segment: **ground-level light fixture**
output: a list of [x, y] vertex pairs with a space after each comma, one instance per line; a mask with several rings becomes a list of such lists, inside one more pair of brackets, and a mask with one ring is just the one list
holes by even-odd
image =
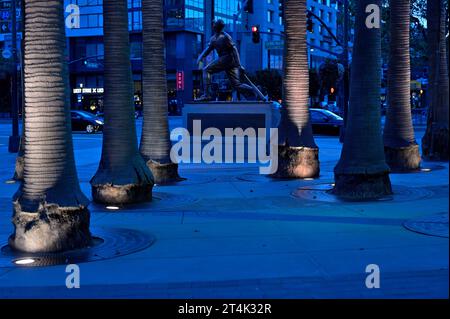
[[12, 179], [8, 179], [10, 180], [6, 180], [5, 183], [8, 184], [12, 184], [16, 183], [16, 180]]
[[32, 258], [19, 258], [21, 259], [17, 259], [13, 260], [13, 263], [17, 265], [30, 265], [36, 262], [36, 260]]
[[421, 171], [424, 172], [430, 172], [433, 171], [429, 168], [422, 168]]
[[118, 210], [121, 208], [119, 206], [115, 206], [109, 205], [111, 206], [106, 206], [106, 209], [111, 210]]

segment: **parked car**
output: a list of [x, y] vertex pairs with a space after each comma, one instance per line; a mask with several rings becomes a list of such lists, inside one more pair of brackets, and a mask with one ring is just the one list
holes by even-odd
[[[138, 119], [138, 118], [143, 116], [143, 112], [141, 111], [136, 110], [134, 114], [134, 118], [137, 119]], [[97, 112], [95, 116], [96, 116], [101, 120], [103, 121], [104, 115], [105, 114], [101, 112]]]
[[323, 134], [336, 135], [340, 135], [340, 129], [344, 123], [343, 118], [336, 114], [330, 111], [322, 109], [317, 109], [314, 108], [310, 109], [311, 113], [311, 120], [314, 133]]
[[88, 133], [95, 133], [103, 130], [103, 126], [104, 124], [103, 120], [95, 115], [85, 111], [72, 110], [71, 115], [72, 131], [84, 131]]

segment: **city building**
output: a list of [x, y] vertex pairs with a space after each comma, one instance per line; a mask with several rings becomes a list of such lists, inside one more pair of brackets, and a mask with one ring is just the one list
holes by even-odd
[[[317, 68], [327, 59], [336, 59], [342, 51], [338, 51], [340, 49], [326, 28], [313, 16], [313, 30], [307, 34], [307, 40], [309, 48], [309, 56], [310, 68]], [[342, 41], [342, 37], [339, 35], [343, 32], [338, 32], [338, 26], [339, 4], [337, 0], [307, 0], [307, 9], [324, 22], [331, 32], [334, 35], [338, 37], [339, 41]]]
[[[186, 103], [197, 97], [202, 92], [202, 75], [201, 68], [215, 58], [214, 53], [205, 59], [204, 63], [196, 66], [196, 59], [207, 44], [212, 33], [211, 22], [215, 19], [223, 19], [227, 25], [226, 30], [234, 39], [239, 49], [242, 62], [249, 73], [267, 69], [276, 69], [282, 71], [283, 63], [284, 28], [282, 18], [280, 0], [253, 0], [252, 10], [241, 10], [242, 14], [235, 16], [243, 6], [243, 0], [164, 0], [164, 19], [168, 92], [169, 103], [179, 109]], [[66, 31], [71, 93], [71, 103], [73, 108], [89, 110], [94, 112], [101, 111], [103, 107], [103, 60], [104, 56], [102, 0], [65, 0]], [[128, 0], [131, 61], [135, 92], [135, 104], [138, 109], [142, 103], [142, 0]], [[307, 33], [311, 67], [318, 67], [326, 58], [335, 57], [335, 44], [322, 26], [315, 20], [313, 33]], [[336, 0], [308, 0], [308, 8], [322, 19], [336, 35], [337, 29], [338, 4]], [[231, 90], [224, 75], [218, 75], [215, 80], [219, 83], [219, 89]], [[261, 37], [259, 43], [252, 42], [252, 29], [254, 25], [258, 27]], [[10, 35], [0, 32], [0, 49], [9, 43]]]

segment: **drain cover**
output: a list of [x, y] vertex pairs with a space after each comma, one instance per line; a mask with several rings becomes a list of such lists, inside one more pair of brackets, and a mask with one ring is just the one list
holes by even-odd
[[[300, 187], [292, 193], [292, 196], [299, 198], [316, 201], [335, 203], [363, 203], [367, 201], [350, 201], [342, 199], [328, 192], [333, 188], [333, 184], [326, 183], [328, 184], [319, 184]], [[434, 193], [433, 191], [423, 187], [419, 188], [409, 187], [398, 185], [394, 185], [392, 186], [394, 194], [390, 196], [387, 196], [374, 200], [369, 201], [391, 201], [393, 200], [397, 202], [418, 200], [432, 197]]]
[[449, 238], [449, 218], [448, 213], [440, 213], [435, 215], [423, 217], [407, 221], [404, 223], [404, 227], [409, 230], [415, 232], [427, 235], [440, 237], [444, 237]]
[[7, 267], [23, 266], [32, 267], [38, 267], [65, 264], [74, 264], [104, 260], [131, 254], [145, 249], [149, 247], [154, 243], [155, 239], [152, 235], [139, 231], [127, 229], [113, 229], [93, 228], [91, 231], [94, 236], [93, 246], [82, 249], [58, 253], [25, 253], [13, 251], [7, 243], [3, 243], [0, 254], [0, 268]]

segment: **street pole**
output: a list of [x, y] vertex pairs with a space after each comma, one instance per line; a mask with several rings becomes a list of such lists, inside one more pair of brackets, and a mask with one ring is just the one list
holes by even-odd
[[340, 134], [340, 142], [344, 141], [345, 132], [347, 123], [348, 112], [349, 102], [349, 76], [350, 78], [349, 69], [348, 51], [349, 15], [348, 0], [344, 0], [343, 10], [344, 15], [343, 46], [343, 58], [344, 74], [342, 82], [343, 96], [343, 114], [344, 124], [341, 129]]
[[12, 52], [13, 68], [11, 80], [11, 103], [12, 125], [12, 134], [9, 138], [9, 144], [8, 151], [11, 153], [17, 153], [19, 150], [20, 141], [19, 130], [18, 107], [17, 78], [17, 42], [16, 7], [16, 0], [11, 0], [11, 17], [12, 27], [11, 31], [12, 35]]

